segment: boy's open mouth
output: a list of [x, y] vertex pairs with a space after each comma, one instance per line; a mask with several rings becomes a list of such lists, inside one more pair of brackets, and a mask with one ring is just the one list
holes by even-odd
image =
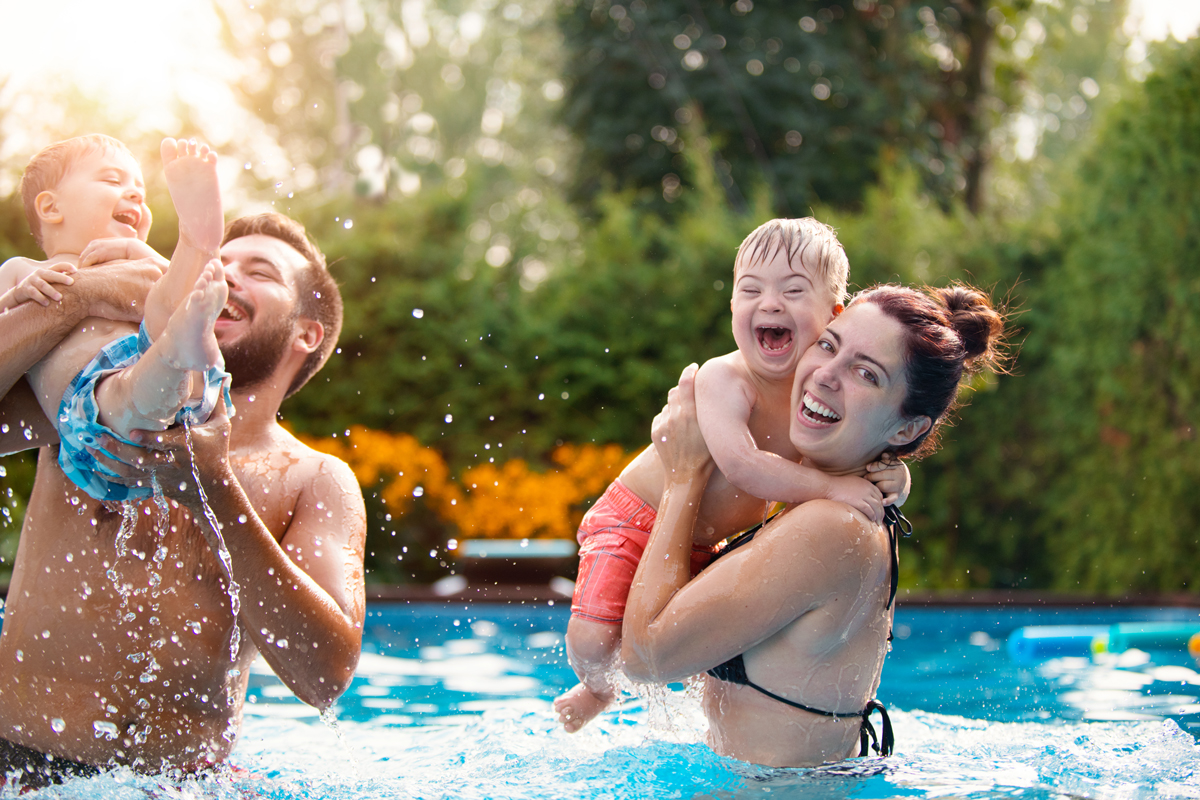
[[791, 330], [782, 327], [760, 326], [756, 330], [758, 340], [761, 348], [769, 352], [776, 352], [788, 350], [793, 340], [793, 334]]
[[827, 424], [832, 424], [840, 421], [842, 418], [807, 392], [805, 392], [802, 399], [802, 404], [801, 413], [806, 419], [816, 423]]
[[113, 214], [113, 218], [117, 221], [136, 229], [140, 220], [140, 214], [135, 211], [119, 211]]

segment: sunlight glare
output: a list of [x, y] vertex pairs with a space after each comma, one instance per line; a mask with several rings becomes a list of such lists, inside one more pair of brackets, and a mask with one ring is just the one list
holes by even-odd
[[[138, 127], [168, 131], [179, 126], [174, 111], [180, 103], [193, 108], [215, 123], [236, 104], [228, 85], [237, 75], [238, 65], [225, 51], [219, 42], [219, 22], [210, 4], [193, 0], [123, 0], [119, 3], [99, 0], [44, 0], [34, 4], [25, 0], [0, 0], [0, 13], [5, 21], [0, 40], [0, 79], [9, 78], [6, 93], [35, 92], [45, 86], [73, 85], [90, 98], [100, 99], [116, 114], [133, 119]], [[222, 124], [207, 132], [214, 139], [231, 137], [232, 130], [220, 137]]]

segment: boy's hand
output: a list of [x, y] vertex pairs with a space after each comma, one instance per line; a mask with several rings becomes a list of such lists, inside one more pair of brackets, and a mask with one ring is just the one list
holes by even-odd
[[91, 241], [83, 250], [79, 259], [79, 267], [84, 267], [119, 260], [135, 260], [145, 258], [155, 261], [164, 271], [170, 263], [146, 243], [137, 239], [119, 238], [105, 238]]
[[890, 454], [885, 454], [881, 459], [868, 465], [866, 478], [876, 486], [884, 496], [883, 502], [885, 506], [889, 505], [902, 506], [909, 496], [911, 491], [911, 474], [906, 464]]
[[45, 307], [52, 301], [62, 300], [62, 293], [53, 287], [57, 285], [70, 285], [75, 282], [72, 276], [77, 270], [72, 264], [60, 263], [47, 267], [41, 267], [32, 272], [19, 282], [13, 289], [13, 301], [14, 305], [30, 301], [36, 302]]
[[883, 497], [879, 488], [867, 480], [854, 476], [829, 476], [830, 486], [826, 493], [827, 499], [844, 503], [856, 509], [877, 524], [881, 524], [883, 520]]

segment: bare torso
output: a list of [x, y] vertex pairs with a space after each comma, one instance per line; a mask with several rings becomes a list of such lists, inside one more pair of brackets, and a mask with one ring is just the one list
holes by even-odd
[[[844, 590], [743, 653], [749, 680], [776, 694], [811, 707], [839, 713], [861, 711], [878, 690], [894, 611], [884, 608], [888, 600], [890, 559], [885, 531], [864, 522], [861, 535], [845, 552], [845, 564], [826, 564], [832, 572], [846, 574], [845, 565], [853, 565], [847, 580], [840, 581]], [[829, 718], [789, 706], [749, 686], [735, 685], [705, 674], [703, 706], [709, 721], [709, 744], [718, 753], [750, 762], [779, 766], [804, 766], [836, 761], [858, 754], [860, 718]], [[743, 569], [751, 573], [761, 569], [758, 559], [746, 557]], [[782, 514], [772, 525], [787, 526], [787, 516]], [[784, 549], [772, 554], [784, 558]]]
[[[0, 736], [44, 752], [92, 763], [112, 761], [149, 769], [170, 765], [194, 770], [221, 759], [232, 749], [238, 730], [249, 665], [257, 651], [241, 629], [237, 660], [230, 661], [230, 638], [235, 627], [224, 570], [186, 509], [174, 504], [165, 512], [147, 501], [136, 508], [132, 535], [122, 546], [117, 542], [123, 514], [94, 500], [75, 487], [58, 468], [55, 448], [43, 448], [10, 586], [0, 644]], [[229, 456], [234, 470], [268, 530], [279, 540], [286, 529], [305, 485], [322, 470], [322, 458], [280, 430], [272, 449]], [[225, 536], [237, 535], [226, 525]]]

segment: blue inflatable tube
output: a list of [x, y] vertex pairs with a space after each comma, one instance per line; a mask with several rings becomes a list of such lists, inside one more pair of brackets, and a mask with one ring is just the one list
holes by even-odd
[[1027, 626], [1015, 630], [1007, 640], [1007, 649], [1011, 658], [1018, 663], [1028, 663], [1058, 657], [1090, 657], [1092, 653], [1092, 643], [1097, 636], [1107, 636], [1110, 630], [1110, 626], [1068, 625], [1059, 626]]

